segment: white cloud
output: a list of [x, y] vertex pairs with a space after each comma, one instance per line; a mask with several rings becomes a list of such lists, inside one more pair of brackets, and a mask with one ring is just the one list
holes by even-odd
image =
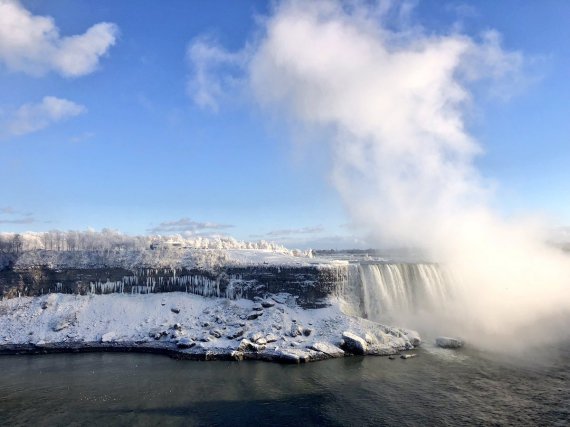
[[10, 136], [16, 136], [31, 133], [43, 129], [50, 125], [84, 113], [87, 111], [85, 107], [68, 100], [50, 96], [45, 96], [40, 103], [31, 103], [23, 105], [10, 115], [4, 124], [5, 132]]
[[[235, 71], [240, 69], [239, 67], [244, 65], [246, 57], [245, 52], [239, 52], [235, 53], [229, 52], [217, 44], [213, 39], [205, 37], [199, 37], [192, 41], [187, 48], [187, 61], [191, 68], [191, 75], [188, 81], [187, 88], [188, 93], [199, 107], [212, 110], [217, 112], [219, 99], [234, 85], [237, 79], [228, 71], [231, 69]], [[219, 73], [221, 69], [224, 73]]]
[[100, 59], [116, 41], [118, 33], [118, 28], [115, 24], [103, 22], [92, 26], [84, 34], [65, 37], [61, 36], [58, 28], [51, 17], [33, 15], [16, 0], [0, 0], [0, 60], [10, 71], [19, 71], [36, 76], [42, 75], [49, 71], [54, 71], [64, 76], [75, 77], [89, 74], [97, 68]]

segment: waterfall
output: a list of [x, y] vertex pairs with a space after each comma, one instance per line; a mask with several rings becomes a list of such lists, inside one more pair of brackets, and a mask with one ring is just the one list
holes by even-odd
[[[451, 296], [450, 289], [450, 274], [437, 264], [419, 263], [360, 263], [357, 268], [351, 268], [350, 273], [357, 276], [348, 281], [354, 284], [345, 290], [345, 300], [349, 299], [353, 301], [349, 305], [363, 317], [376, 321], [402, 321], [413, 318], [422, 313], [433, 313], [444, 308]], [[354, 301], [359, 301], [357, 310]], [[358, 282], [358, 286], [353, 285]]]

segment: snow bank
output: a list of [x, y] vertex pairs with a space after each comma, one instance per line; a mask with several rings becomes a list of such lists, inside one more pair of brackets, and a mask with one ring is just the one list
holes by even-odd
[[212, 299], [184, 293], [140, 295], [90, 295], [86, 296], [55, 294], [39, 297], [14, 298], [0, 302], [0, 353], [20, 351], [39, 352], [56, 350], [91, 348], [126, 348], [132, 350], [167, 350], [182, 357], [227, 358], [240, 359], [247, 358], [278, 361], [299, 362], [342, 356], [353, 348], [344, 341], [343, 336], [357, 337], [367, 344], [360, 353], [386, 355], [413, 348], [419, 342], [411, 331], [389, 327], [363, 319], [344, 315], [335, 299], [328, 308], [305, 310], [296, 305], [294, 297], [288, 294], [269, 295], [257, 301], [243, 300]]

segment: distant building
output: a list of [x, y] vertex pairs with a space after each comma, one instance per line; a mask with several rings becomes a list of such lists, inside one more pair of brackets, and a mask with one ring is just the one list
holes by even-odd
[[150, 244], [150, 248], [151, 250], [155, 250], [163, 248], [183, 248], [183, 243], [178, 241], [170, 240], [166, 240], [168, 241], [155, 241]]

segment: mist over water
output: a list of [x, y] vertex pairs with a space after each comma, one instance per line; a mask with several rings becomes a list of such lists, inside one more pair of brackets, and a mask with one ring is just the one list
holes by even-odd
[[398, 15], [388, 3], [375, 4], [323, 2], [306, 3], [290, 1], [280, 4], [263, 24], [263, 33], [253, 48], [248, 68], [249, 83], [257, 101], [264, 108], [288, 117], [296, 131], [322, 129], [325, 135], [334, 135], [322, 149], [331, 149], [334, 159], [332, 173], [333, 181], [354, 223], [380, 243], [421, 248], [453, 273], [454, 300], [444, 309], [430, 312], [431, 328], [462, 336], [472, 344], [490, 348], [512, 348], [557, 340], [561, 331], [546, 320], [566, 315], [570, 307], [570, 258], [544, 243], [541, 224], [521, 219], [505, 219], [491, 209], [492, 191], [474, 166], [474, 159], [482, 152], [481, 145], [466, 131], [465, 118], [472, 99], [471, 87], [476, 82], [491, 86], [518, 73], [524, 61], [522, 54], [502, 49], [500, 33], [490, 30], [476, 39], [456, 32], [435, 34], [388, 19]]

